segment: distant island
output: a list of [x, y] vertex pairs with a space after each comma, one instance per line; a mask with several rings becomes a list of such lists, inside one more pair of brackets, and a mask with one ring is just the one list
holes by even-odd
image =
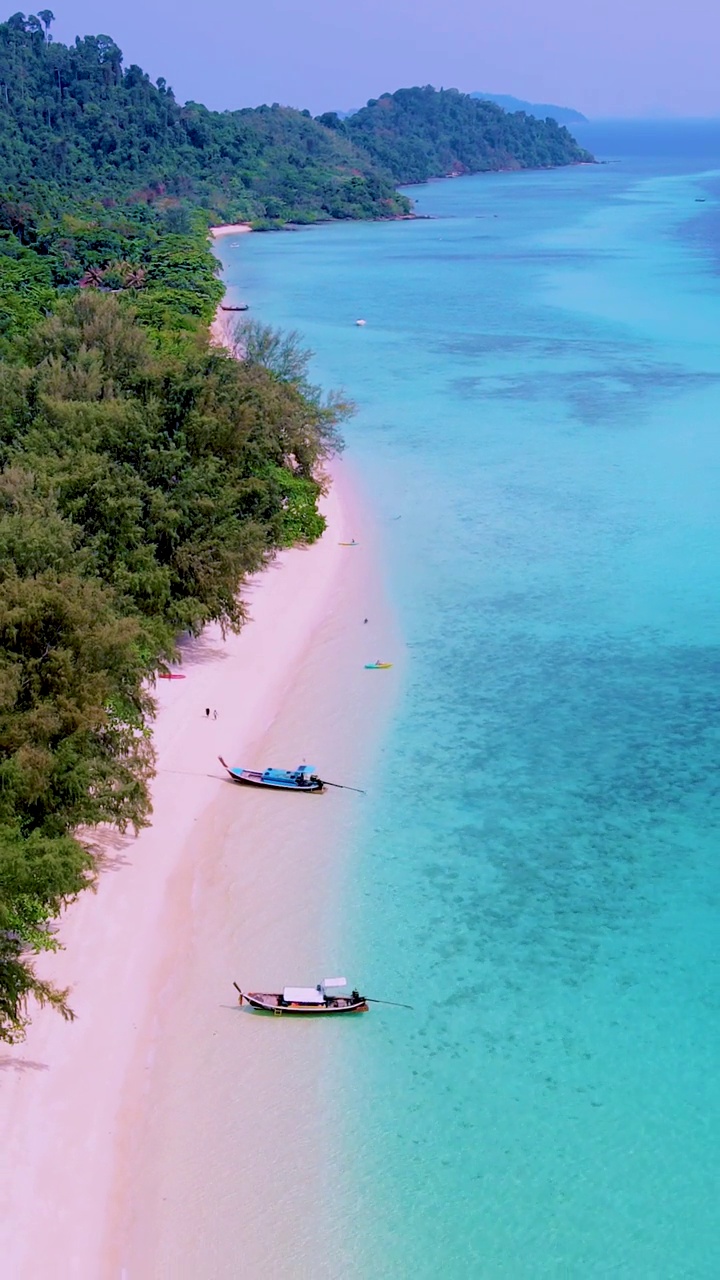
[[427, 86], [399, 90], [369, 101], [366, 107], [342, 119], [337, 113], [326, 113], [317, 120], [369, 156], [379, 171], [389, 175], [398, 184], [420, 183], [432, 178], [501, 170], [552, 167], [590, 161], [594, 158], [576, 142], [568, 130], [553, 119], [538, 119], [531, 115], [509, 114], [496, 104], [452, 89], [437, 89]]
[[521, 111], [540, 119], [550, 118], [564, 125], [587, 122], [587, 117], [575, 109], [544, 103], [534, 103], [516, 98], [510, 95], [494, 94], [477, 91], [469, 95], [475, 99], [492, 102], [501, 107], [508, 112], [516, 112]]

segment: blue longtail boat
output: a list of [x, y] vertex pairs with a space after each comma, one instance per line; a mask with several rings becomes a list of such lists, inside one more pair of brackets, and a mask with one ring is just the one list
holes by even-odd
[[293, 771], [270, 768], [260, 771], [229, 767], [222, 757], [218, 757], [220, 762], [234, 781], [245, 785], [314, 793], [324, 792], [326, 784], [314, 772], [316, 766], [302, 765]]

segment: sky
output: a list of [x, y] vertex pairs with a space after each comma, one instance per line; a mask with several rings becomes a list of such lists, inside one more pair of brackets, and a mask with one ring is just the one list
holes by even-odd
[[278, 102], [312, 111], [353, 109], [384, 92], [418, 83], [510, 94], [531, 100], [575, 107], [589, 116], [720, 116], [720, 78], [717, 55], [720, 20], [719, 0], [218, 0], [214, 5], [198, 0], [58, 0], [54, 36], [68, 43], [78, 34], [110, 34], [124, 51], [126, 63], [137, 62], [154, 78], [165, 76], [179, 100], [193, 99], [218, 110]]

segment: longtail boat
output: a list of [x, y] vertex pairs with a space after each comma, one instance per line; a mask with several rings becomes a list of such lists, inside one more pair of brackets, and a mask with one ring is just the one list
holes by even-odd
[[302, 765], [293, 771], [271, 768], [260, 771], [229, 767], [222, 757], [217, 757], [234, 781], [244, 785], [316, 793], [324, 792], [326, 784], [315, 774], [315, 766]]
[[290, 1015], [323, 1015], [366, 1012], [369, 1007], [367, 999], [354, 989], [350, 995], [335, 994], [336, 991], [347, 986], [345, 977], [325, 979], [315, 987], [286, 987], [279, 993], [243, 992], [237, 984], [233, 984], [238, 992], [238, 1001], [241, 1007], [245, 1001], [255, 1010], [279, 1016]]

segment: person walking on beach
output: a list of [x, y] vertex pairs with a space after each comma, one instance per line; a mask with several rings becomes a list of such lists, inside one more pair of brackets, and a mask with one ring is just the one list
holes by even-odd
[[210, 709], [208, 706], [205, 710], [206, 719], [210, 717]]
[[213, 720], [215, 720], [215, 722], [218, 718], [218, 714], [217, 710], [214, 710], [213, 713]]

